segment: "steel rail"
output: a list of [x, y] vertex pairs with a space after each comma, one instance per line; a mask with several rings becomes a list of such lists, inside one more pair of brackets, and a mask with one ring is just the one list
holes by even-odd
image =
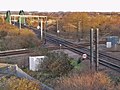
[[[84, 50], [77, 49], [79, 48], [72, 47], [73, 45], [68, 43], [68, 42], [63, 41], [59, 39], [54, 38], [54, 36], [47, 36], [47, 40], [51, 42], [52, 40], [53, 43], [57, 43], [58, 44], [57, 42], [59, 42], [59, 44], [61, 44], [69, 49], [74, 52], [78, 54], [79, 54], [83, 53], [81, 54], [85, 53], [89, 56], [87, 57], [90, 57], [90, 53], [89, 52], [85, 52]], [[104, 66], [108, 67], [120, 73], [120, 66], [105, 60], [101, 58], [99, 58], [99, 63]], [[72, 46], [71, 47], [71, 45], [72, 45]], [[106, 57], [107, 57], [107, 56], [106, 55]], [[94, 56], [94, 58], [95, 58], [95, 57]]]
[[29, 50], [25, 49], [20, 49], [22, 50], [17, 49], [19, 50], [14, 50], [2, 51], [0, 53], [0, 57], [8, 56], [12, 55], [16, 55], [21, 54], [29, 53]]
[[[50, 42], [54, 43], [58, 45], [61, 44], [66, 47], [75, 52], [76, 53], [80, 54], [81, 52], [82, 54], [85, 53], [90, 57], [89, 49], [82, 46], [79, 46], [82, 48], [79, 49], [72, 46], [76, 45], [78, 44], [75, 44], [69, 41], [63, 39], [56, 36], [51, 35], [51, 34], [44, 32], [45, 33], [46, 33], [46, 40]], [[101, 58], [99, 58], [99, 64], [103, 65], [104, 66], [108, 67], [120, 73], [120, 66], [113, 63], [107, 61]], [[99, 52], [99, 55], [109, 58], [113, 59], [117, 61], [120, 61], [120, 60], [110, 56], [102, 53], [103, 52]], [[31, 27], [30, 28], [27, 26], [25, 27], [28, 27], [29, 29], [33, 29], [31, 30], [36, 31], [36, 29]]]

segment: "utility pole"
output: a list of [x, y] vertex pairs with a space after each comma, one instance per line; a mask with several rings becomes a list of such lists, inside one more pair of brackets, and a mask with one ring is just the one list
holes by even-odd
[[62, 44], [59, 44], [60, 48], [60, 52], [61, 50]]
[[9, 22], [11, 25], [11, 14], [10, 17], [10, 22]]
[[15, 15], [14, 17], [14, 26], [15, 24]]
[[57, 20], [57, 32], [58, 30], [58, 18]]
[[92, 71], [93, 67], [93, 49], [94, 47], [93, 42], [94, 44], [93, 37], [93, 28], [91, 28], [90, 31], [90, 68]]
[[82, 13], [81, 25], [81, 39], [83, 39], [84, 33], [84, 28], [83, 23], [84, 25], [83, 20], [83, 15]]
[[58, 25], [58, 18], [57, 21], [57, 37], [61, 36], [60, 35], [60, 31]]
[[21, 15], [19, 18], [19, 28], [21, 31]]
[[41, 41], [43, 38], [43, 20], [41, 18]]
[[95, 31], [95, 67], [96, 71], [98, 71], [99, 63], [99, 53], [98, 49], [99, 37], [99, 31], [98, 27]]
[[45, 32], [44, 36], [45, 34], [44, 38], [45, 42], [44, 40], [44, 44], [46, 44], [46, 40], [47, 28], [47, 18], [46, 16], [45, 23], [45, 29], [44, 34]]
[[80, 35], [79, 37], [80, 33], [79, 35], [80, 31], [80, 25], [81, 21], [78, 21], [78, 25], [77, 34], [78, 42], [80, 42]]

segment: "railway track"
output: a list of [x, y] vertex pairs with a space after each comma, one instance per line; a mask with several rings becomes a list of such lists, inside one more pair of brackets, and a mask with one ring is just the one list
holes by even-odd
[[[47, 38], [46, 36], [47, 41], [54, 43], [58, 45], [61, 44], [66, 47], [70, 50], [78, 54], [82, 54], [86, 53], [90, 59], [90, 50], [89, 49], [82, 46], [79, 46], [79, 48], [72, 47], [78, 45], [73, 43], [60, 38], [58, 38], [49, 34], [47, 34]], [[100, 64], [104, 66], [108, 67], [120, 73], [120, 64], [119, 66], [120, 62], [120, 59], [115, 58], [105, 54], [102, 53], [104, 52], [99, 52], [99, 64]], [[117, 63], [109, 62], [111, 61], [117, 61]], [[111, 60], [109, 61], [105, 59], [107, 59]]]
[[[49, 42], [53, 43], [57, 45], [61, 44], [63, 44], [61, 45], [66, 47], [70, 50], [78, 54], [82, 54], [86, 53], [88, 56], [89, 59], [90, 57], [90, 49], [86, 48], [83, 46], [78, 45], [71, 42], [63, 39], [59, 37], [52, 35], [48, 33], [45, 33], [46, 37], [46, 40]], [[102, 53], [104, 52], [99, 52], [99, 64], [100, 64], [107, 67], [112, 69], [120, 73], [120, 64], [119, 66], [120, 62], [120, 59], [115, 58], [109, 55]], [[39, 34], [40, 36], [40, 31], [38, 32], [39, 31], [34, 28], [30, 27], [30, 28], [28, 26], [26, 27], [33, 30], [37, 35]], [[112, 61], [116, 61], [118, 63], [110, 62]], [[75, 47], [76, 46], [78, 47]]]
[[29, 53], [29, 50], [25, 49], [16, 49], [18, 50], [14, 50], [2, 51], [0, 53], [0, 57], [3, 57], [13, 55], [24, 54]]

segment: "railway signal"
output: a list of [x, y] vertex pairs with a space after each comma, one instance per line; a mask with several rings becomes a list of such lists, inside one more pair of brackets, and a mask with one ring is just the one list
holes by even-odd
[[83, 54], [82, 57], [83, 61], [84, 60], [87, 58], [87, 54]]
[[86, 60], [87, 56], [87, 54], [84, 54], [78, 59], [77, 64], [79, 64], [84, 60]]
[[57, 36], [59, 36], [60, 31], [58, 29], [57, 32]]
[[40, 26], [38, 24], [37, 29], [40, 29]]
[[60, 48], [61, 51], [62, 44], [59, 44]]
[[57, 30], [57, 34], [58, 33], [61, 31]]

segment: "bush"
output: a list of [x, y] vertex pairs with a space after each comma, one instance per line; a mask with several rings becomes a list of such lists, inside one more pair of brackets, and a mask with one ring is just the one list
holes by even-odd
[[26, 29], [19, 30], [16, 26], [13, 26], [9, 24], [3, 23], [1, 23], [0, 26], [0, 38], [5, 38], [1, 40], [0, 43], [0, 50], [9, 50], [14, 49], [27, 48], [31, 48], [35, 47], [40, 46], [40, 41], [36, 36], [33, 31]]
[[6, 37], [7, 36], [7, 32], [3, 30], [1, 31], [0, 32], [0, 39]]
[[[47, 52], [46, 48], [45, 51], [44, 49], [40, 49], [41, 51], [42, 52], [37, 53], [37, 55], [43, 55], [44, 52], [44, 56], [45, 54], [48, 58], [44, 60], [42, 60], [44, 61], [40, 63], [38, 67], [39, 69], [38, 71], [34, 72], [26, 69], [25, 72], [27, 73], [41, 82], [51, 87], [53, 86], [52, 84], [54, 80], [54, 79], [59, 78], [59, 77], [65, 75], [63, 76], [67, 76], [74, 67], [71, 65], [71, 60], [74, 60], [70, 58], [69, 59], [68, 55], [67, 55], [62, 52]], [[42, 51], [43, 50], [44, 50], [43, 53]]]
[[24, 37], [20, 36], [9, 36], [11, 37], [6, 37], [4, 40], [0, 41], [1, 42], [0, 45], [0, 47], [1, 45], [0, 50], [9, 50], [16, 49], [27, 48], [31, 48], [35, 47], [40, 46], [40, 41], [37, 37], [33, 36], [35, 37], [31, 37], [23, 36]]
[[8, 36], [15, 36], [19, 34], [19, 29], [15, 26], [13, 26], [7, 23], [1, 23], [0, 26], [0, 32], [2, 30], [3, 32], [3, 30], [7, 32], [8, 34]]
[[41, 85], [40, 87], [40, 83], [37, 83], [39, 82], [29, 80], [22, 78], [10, 77], [9, 79], [5, 78], [4, 77], [1, 81], [1, 85], [3, 86], [0, 86], [1, 90], [42, 90]]
[[4, 18], [2, 17], [0, 17], [0, 23], [3, 23], [4, 22]]
[[30, 37], [28, 36], [22, 36], [24, 37], [21, 36], [19, 37], [20, 41], [21, 42], [19, 42], [23, 49], [24, 48], [28, 48], [39, 47], [41, 44], [40, 40], [35, 36]]
[[33, 31], [26, 29], [22, 29], [24, 30], [20, 30], [20, 36], [25, 37], [25, 36], [30, 37], [34, 37], [35, 35]]
[[105, 73], [99, 72], [97, 73], [86, 73], [79, 75], [74, 75], [69, 77], [65, 77], [58, 80], [55, 86], [55, 90], [114, 90], [112, 83], [110, 79]]
[[71, 58], [67, 57], [69, 56], [67, 55], [62, 52], [56, 52], [58, 53], [54, 52], [51, 52], [47, 54], [48, 59], [44, 60], [43, 61], [39, 66], [39, 70], [46, 74], [48, 74], [52, 77], [58, 77], [69, 73], [69, 70], [70, 72], [73, 68], [73, 66], [71, 64]]

